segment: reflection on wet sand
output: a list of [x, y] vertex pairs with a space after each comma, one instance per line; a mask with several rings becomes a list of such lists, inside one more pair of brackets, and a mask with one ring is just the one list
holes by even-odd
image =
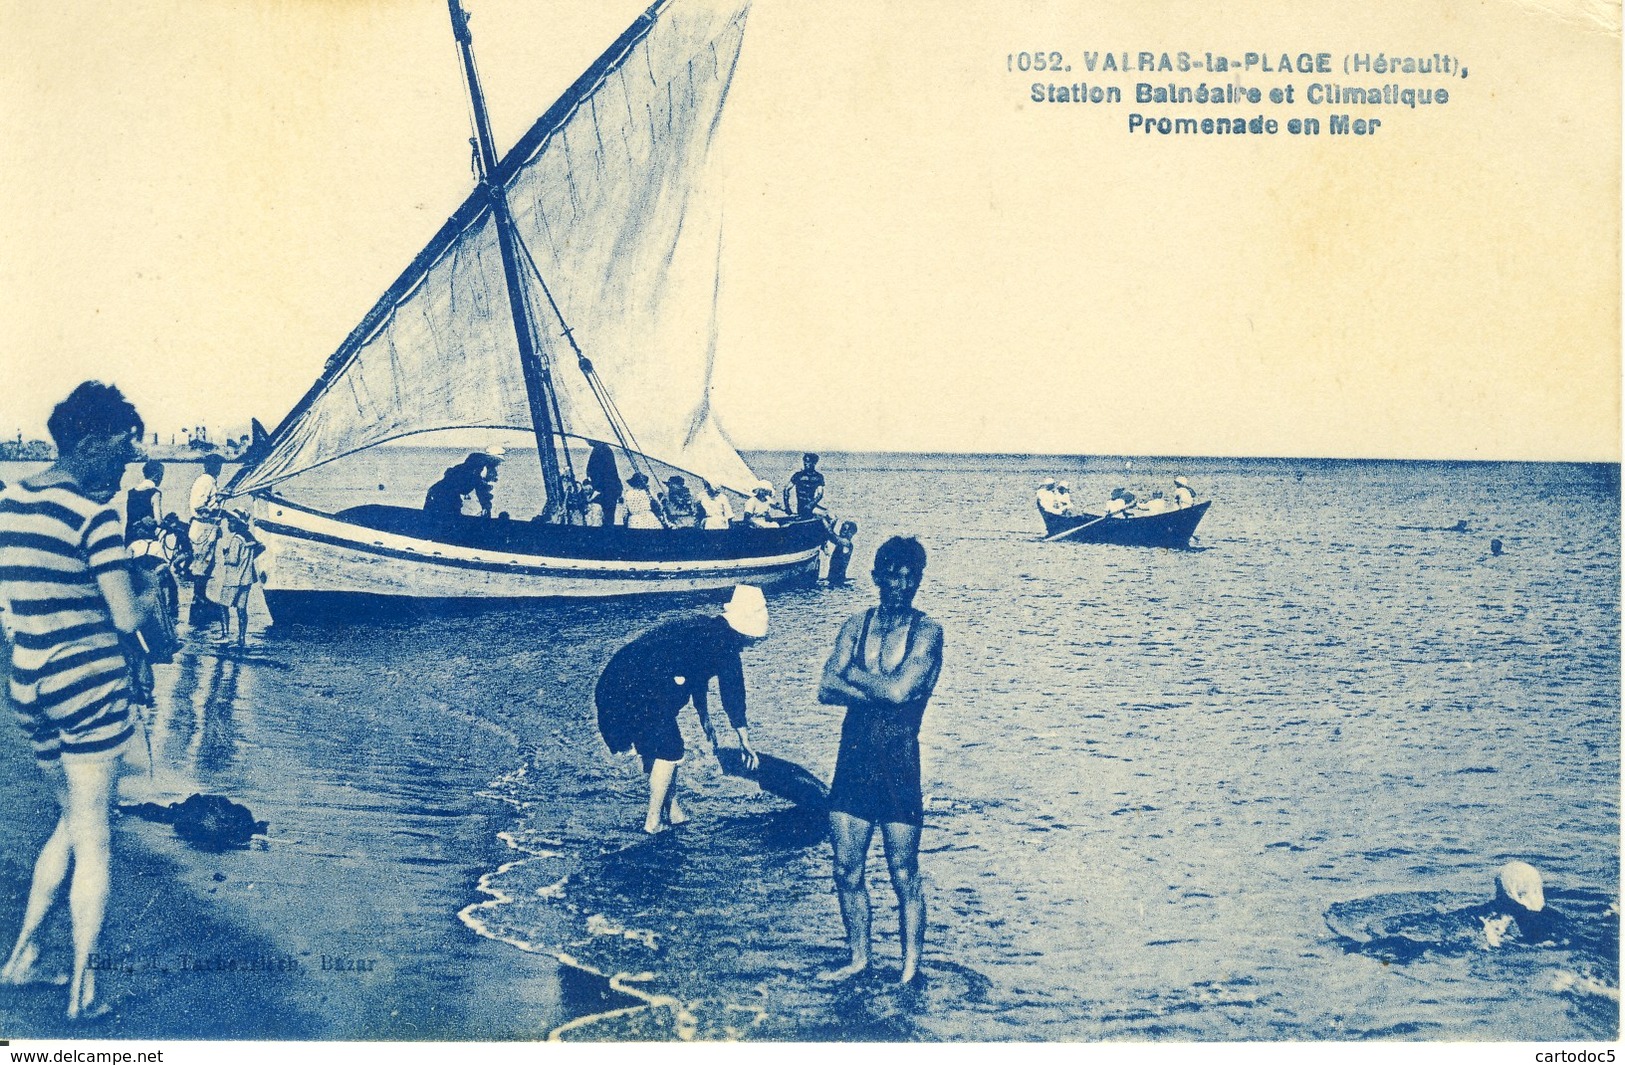
[[190, 775], [219, 773], [231, 769], [238, 756], [236, 715], [251, 713], [253, 689], [252, 676], [236, 658], [218, 655], [187, 653], [178, 656], [170, 697], [160, 699], [152, 715], [153, 758], [167, 762], [173, 761]]

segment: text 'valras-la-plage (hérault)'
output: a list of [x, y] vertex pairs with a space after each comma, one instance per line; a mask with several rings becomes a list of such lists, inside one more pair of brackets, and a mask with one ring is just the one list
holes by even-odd
[[1237, 57], [1211, 51], [1027, 50], [1006, 53], [1007, 73], [1020, 76], [1025, 90], [1021, 105], [1098, 105], [1126, 112], [1124, 128], [1133, 135], [1147, 137], [1261, 135], [1374, 137], [1388, 128], [1397, 114], [1447, 106], [1452, 99], [1451, 84], [1467, 78], [1468, 69], [1457, 56], [1448, 53], [1394, 54], [1386, 52], [1248, 51]]

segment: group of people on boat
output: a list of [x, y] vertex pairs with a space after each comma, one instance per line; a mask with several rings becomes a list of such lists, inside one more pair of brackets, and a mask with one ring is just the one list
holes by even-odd
[[[610, 445], [596, 441], [591, 447], [582, 479], [564, 478], [563, 522], [591, 527], [620, 526], [635, 529], [674, 529], [691, 528], [722, 530], [737, 524], [766, 528], [797, 519], [827, 519], [821, 505], [826, 480], [817, 469], [818, 455], [808, 452], [783, 492], [782, 502], [774, 498], [774, 486], [768, 480], [757, 481], [737, 514], [724, 488], [700, 477], [697, 491], [682, 474], [672, 474], [657, 488], [644, 470], [634, 470], [624, 481]], [[493, 498], [506, 450], [494, 446], [473, 453], [445, 471], [426, 493], [423, 512], [441, 517], [474, 516], [493, 518]], [[506, 512], [496, 511], [496, 518], [506, 517]]]
[[[697, 495], [682, 475], [674, 474], [666, 478], [662, 489], [654, 488], [645, 472], [634, 471], [621, 491], [619, 510], [607, 510], [601, 500], [585, 494], [580, 523], [591, 526], [620, 525], [635, 529], [671, 529], [690, 528], [724, 530], [736, 523], [736, 516], [724, 490], [707, 480], [700, 479], [700, 490]], [[583, 486], [583, 493], [596, 493], [590, 481]]]
[[[828, 578], [830, 584], [844, 584], [858, 525], [851, 521], [839, 521], [822, 506], [826, 482], [816, 453], [803, 453], [801, 467], [793, 473], [779, 498], [771, 481], [758, 480], [737, 513], [724, 488], [699, 477], [697, 493], [682, 474], [671, 474], [658, 489], [643, 470], [634, 470], [624, 481], [610, 445], [596, 441], [591, 447], [582, 479], [566, 478], [563, 520], [567, 524], [591, 527], [620, 526], [632, 529], [680, 529], [725, 530], [732, 527], [773, 528], [790, 521], [815, 520], [823, 523], [830, 556]], [[423, 511], [441, 517], [475, 516], [493, 518], [494, 495], [506, 449], [494, 446], [473, 453], [445, 471], [426, 493]], [[498, 520], [508, 517], [505, 511], [495, 511]]]
[[[1184, 508], [1195, 505], [1196, 496], [1187, 479], [1182, 475], [1173, 477], [1173, 489], [1167, 494], [1157, 489], [1145, 498], [1123, 487], [1115, 488], [1104, 508], [1104, 516], [1123, 519], [1146, 516]], [[1056, 516], [1072, 516], [1087, 513], [1076, 508], [1067, 482], [1047, 477], [1038, 486], [1035, 502], [1041, 511]]]

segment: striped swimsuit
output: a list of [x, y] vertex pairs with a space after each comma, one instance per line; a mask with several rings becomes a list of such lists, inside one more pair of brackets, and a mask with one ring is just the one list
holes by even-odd
[[11, 651], [9, 695], [21, 727], [29, 737], [39, 763], [104, 760], [116, 756], [134, 733], [128, 703], [126, 661], [107, 605], [96, 582], [97, 575], [129, 565], [118, 516], [111, 507], [86, 498], [68, 484], [36, 489], [17, 483], [0, 492], [0, 594]]

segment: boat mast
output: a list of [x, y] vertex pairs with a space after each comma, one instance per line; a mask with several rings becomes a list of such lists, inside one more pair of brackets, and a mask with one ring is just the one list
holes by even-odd
[[472, 107], [480, 185], [490, 196], [519, 352], [519, 357], [543, 475], [546, 499], [543, 517], [549, 521], [559, 521], [564, 512], [565, 495], [554, 436], [551, 372], [538, 354], [533, 325], [524, 294], [513, 223], [503, 187], [493, 181], [498, 160], [474, 61], [468, 17], [458, 0], [448, 0], [452, 24], [463, 66]]

